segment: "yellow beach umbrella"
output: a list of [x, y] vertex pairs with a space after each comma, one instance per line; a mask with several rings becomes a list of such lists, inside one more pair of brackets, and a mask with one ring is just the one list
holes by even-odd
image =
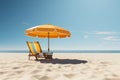
[[50, 51], [49, 46], [49, 38], [64, 38], [72, 36], [71, 35], [71, 33], [67, 30], [65, 30], [65, 29], [58, 26], [56, 26], [49, 24], [45, 24], [47, 25], [41, 25], [30, 28], [25, 31], [27, 36], [33, 37], [44, 38], [48, 38], [48, 53]]

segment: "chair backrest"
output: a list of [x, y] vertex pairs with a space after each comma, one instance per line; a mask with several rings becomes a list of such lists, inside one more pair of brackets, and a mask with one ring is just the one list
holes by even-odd
[[27, 41], [27, 44], [29, 48], [31, 54], [34, 55], [37, 53], [42, 53], [42, 50], [40, 45], [38, 41], [32, 42]]
[[40, 45], [38, 41], [34, 41], [34, 44], [36, 48], [38, 53], [42, 53], [42, 50]]

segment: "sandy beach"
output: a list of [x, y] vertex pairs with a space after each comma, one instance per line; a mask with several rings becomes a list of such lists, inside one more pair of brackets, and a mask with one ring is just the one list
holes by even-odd
[[95, 54], [89, 53], [54, 53], [53, 58], [53, 60], [47, 60], [41, 59], [38, 61], [33, 60], [35, 59], [34, 57], [29, 60], [28, 59], [28, 54], [24, 53], [19, 54], [11, 53], [0, 53], [0, 80], [120, 80], [120, 54], [115, 53], [117, 54], [112, 53], [108, 54], [109, 53], [105, 54], [104, 53], [100, 54], [94, 53]]

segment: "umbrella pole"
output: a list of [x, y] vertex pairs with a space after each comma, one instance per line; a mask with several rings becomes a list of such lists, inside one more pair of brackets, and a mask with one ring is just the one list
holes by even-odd
[[50, 51], [50, 47], [49, 44], [50, 46], [49, 35], [49, 31], [48, 33], [48, 54]]

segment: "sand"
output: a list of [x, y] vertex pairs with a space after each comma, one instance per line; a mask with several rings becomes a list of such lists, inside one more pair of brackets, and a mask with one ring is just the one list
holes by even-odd
[[65, 53], [67, 54], [61, 53], [54, 53], [54, 59], [52, 60], [48, 60], [40, 59], [39, 61], [35, 61], [33, 56], [30, 61], [29, 59], [28, 61], [28, 54], [21, 53], [17, 54], [13, 53], [0, 53], [0, 80], [120, 80], [120, 55], [119, 53], [114, 54], [114, 53], [107, 54], [101, 53], [103, 54], [98, 53], [100, 54], [94, 53], [96, 54], [86, 53], [71, 53], [73, 54]]

